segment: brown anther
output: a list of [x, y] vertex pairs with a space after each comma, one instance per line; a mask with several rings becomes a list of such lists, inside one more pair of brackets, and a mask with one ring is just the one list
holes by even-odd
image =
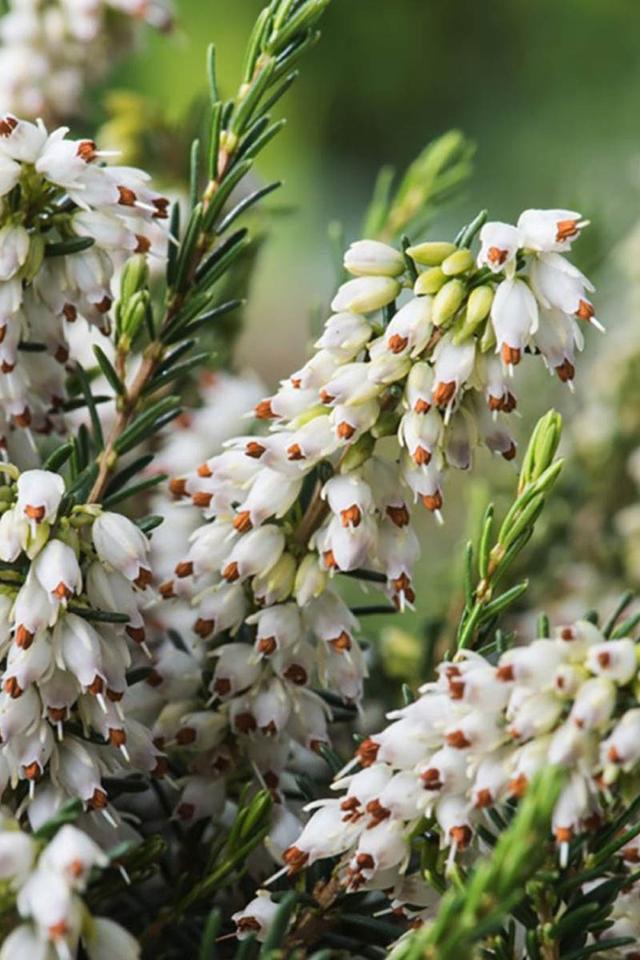
[[323, 552], [322, 556], [324, 565], [328, 569], [338, 569], [334, 554], [332, 550], [328, 550]]
[[346, 421], [342, 421], [336, 426], [336, 431], [339, 438], [344, 440], [348, 440], [352, 438], [356, 431], [355, 427]]
[[122, 747], [126, 742], [126, 734], [124, 730], [120, 728], [109, 728], [109, 743], [115, 747]]
[[560, 632], [560, 638], [565, 641], [571, 641], [575, 640], [576, 634], [574, 628], [569, 626], [562, 628]]
[[256, 418], [261, 419], [273, 419], [276, 415], [273, 410], [269, 398], [261, 401], [255, 406], [254, 411]]
[[319, 397], [322, 403], [326, 405], [329, 405], [333, 403], [335, 399], [335, 397], [329, 393], [326, 389], [322, 389], [319, 393]]
[[125, 631], [130, 638], [136, 643], [140, 644], [144, 642], [146, 638], [146, 633], [144, 627], [134, 627], [130, 625], [125, 626]]
[[14, 117], [9, 115], [0, 119], [0, 137], [9, 137], [18, 124], [18, 120]]
[[439, 407], [446, 406], [454, 397], [456, 390], [456, 381], [449, 381], [437, 383], [433, 391], [433, 399], [435, 404]]
[[91, 684], [87, 687], [87, 691], [94, 695], [102, 694], [104, 690], [104, 682], [102, 678], [96, 675], [93, 680]]
[[261, 925], [257, 919], [253, 917], [242, 917], [235, 921], [237, 933], [259, 933], [262, 928]]
[[133, 207], [137, 200], [136, 194], [132, 189], [122, 186], [118, 186], [119, 200], [119, 204], [125, 206]]
[[632, 846], [628, 846], [621, 850], [621, 855], [625, 862], [630, 863], [640, 863], [640, 850], [636, 847]]
[[412, 454], [412, 458], [416, 465], [421, 466], [426, 466], [431, 460], [431, 452], [426, 448], [422, 446], [417, 446]]
[[517, 448], [515, 443], [511, 442], [509, 447], [505, 450], [501, 452], [501, 456], [507, 461], [511, 461], [516, 457], [517, 453]]
[[265, 725], [260, 727], [261, 732], [266, 736], [274, 736], [278, 733], [278, 729], [274, 721], [272, 720]]
[[232, 685], [230, 679], [227, 677], [219, 677], [214, 680], [212, 689], [218, 696], [228, 696], [232, 691]]
[[294, 389], [300, 389], [301, 387], [302, 382], [301, 378], [297, 377], [292, 377], [291, 376], [290, 381]]
[[623, 759], [616, 747], [612, 745], [609, 749], [607, 753], [607, 757], [608, 761], [615, 764], [619, 764], [623, 762]]
[[264, 656], [269, 656], [273, 654], [277, 648], [277, 643], [274, 635], [269, 637], [264, 637], [257, 641], [256, 650]]
[[556, 373], [561, 381], [566, 383], [572, 381], [575, 376], [575, 366], [566, 358], [564, 362], [555, 367]]
[[168, 218], [169, 199], [162, 197], [157, 197], [152, 200], [152, 205], [156, 208], [156, 212], [152, 215], [156, 219], [164, 219]]
[[254, 459], [259, 459], [264, 454], [266, 447], [257, 441], [253, 440], [248, 442], [245, 447], [245, 455]]
[[611, 664], [611, 654], [607, 651], [600, 651], [597, 655], [597, 660], [599, 665], [604, 669], [608, 668]]
[[246, 510], [237, 513], [233, 521], [233, 526], [239, 533], [244, 533], [252, 529], [251, 512]]
[[287, 456], [288, 460], [293, 461], [299, 461], [305, 459], [304, 455], [299, 444], [295, 443], [287, 447]]
[[63, 313], [67, 321], [72, 323], [76, 321], [78, 316], [77, 309], [73, 304], [69, 303], [65, 303], [63, 307]]
[[403, 572], [400, 576], [392, 580], [391, 584], [396, 592], [398, 594], [402, 593], [407, 601], [412, 604], [415, 600], [415, 592], [412, 588], [409, 576]]
[[195, 811], [195, 807], [193, 804], [185, 802], [181, 802], [176, 809], [176, 813], [179, 819], [183, 821], [188, 821], [192, 819], [194, 815]]
[[17, 626], [14, 639], [17, 646], [25, 650], [31, 646], [35, 635], [22, 624]]
[[100, 301], [94, 304], [94, 305], [98, 312], [102, 314], [106, 314], [111, 308], [113, 300], [109, 296], [105, 295]]
[[372, 765], [376, 760], [380, 747], [380, 745], [371, 738], [366, 738], [358, 747], [356, 753], [357, 758], [361, 766], [368, 767]]
[[161, 596], [165, 599], [169, 599], [175, 597], [176, 595], [174, 588], [174, 582], [172, 579], [162, 582], [158, 589]]
[[360, 802], [357, 797], [353, 796], [345, 798], [340, 804], [340, 809], [346, 813], [353, 813], [357, 811], [360, 806]]
[[501, 352], [502, 359], [505, 365], [511, 365], [515, 366], [519, 364], [521, 357], [521, 350], [518, 348], [512, 347], [505, 343], [502, 345]]
[[185, 578], [192, 575], [193, 571], [193, 563], [190, 561], [181, 561], [176, 565], [175, 569], [175, 573], [178, 578]]
[[265, 784], [270, 790], [274, 790], [278, 788], [280, 780], [278, 774], [273, 771], [269, 770], [263, 774], [263, 779]]
[[0, 344], [3, 343], [7, 332], [7, 327], [6, 323], [0, 326]]
[[223, 578], [229, 582], [234, 582], [240, 578], [238, 563], [234, 561], [226, 565], [222, 573]]
[[162, 755], [157, 755], [155, 766], [152, 768], [151, 773], [152, 777], [156, 779], [162, 779], [168, 773], [169, 767], [168, 759]]
[[496, 676], [498, 680], [505, 682], [510, 682], [515, 679], [513, 667], [511, 664], [503, 664], [497, 668], [496, 672]]
[[61, 601], [68, 600], [73, 594], [73, 592], [64, 582], [60, 581], [58, 585], [51, 591], [52, 595]]
[[100, 788], [96, 788], [88, 802], [88, 807], [93, 810], [104, 809], [108, 804], [108, 797], [105, 791], [101, 790]]
[[87, 139], [79, 142], [76, 151], [76, 155], [83, 159], [87, 163], [91, 162], [96, 158], [97, 144], [92, 140]]
[[195, 633], [203, 639], [210, 635], [214, 631], [215, 621], [211, 619], [198, 618], [195, 623], [193, 628]]
[[283, 676], [292, 683], [299, 686], [304, 686], [308, 680], [308, 674], [305, 668], [299, 664], [292, 663], [284, 672]]
[[556, 242], [563, 242], [578, 235], [578, 221], [569, 219], [556, 221]]
[[13, 699], [17, 699], [22, 695], [23, 691], [15, 677], [9, 677], [4, 680], [3, 685], [3, 690]]
[[152, 669], [146, 678], [145, 682], [153, 688], [157, 688], [159, 686], [163, 683], [164, 679], [160, 673], [156, 669]]
[[48, 707], [48, 713], [50, 720], [54, 723], [61, 723], [65, 721], [68, 715], [68, 711], [66, 707], [54, 708], [56, 707]]
[[388, 505], [385, 511], [387, 515], [396, 526], [401, 528], [407, 526], [410, 522], [410, 517], [408, 509], [405, 504], [398, 506], [394, 506]]
[[41, 773], [41, 767], [37, 761], [34, 761], [29, 764], [23, 766], [23, 770], [25, 778], [29, 780], [34, 781], [40, 777]]
[[234, 722], [236, 730], [245, 734], [256, 730], [257, 725], [255, 718], [250, 712], [246, 711], [236, 715]]
[[400, 336], [399, 334], [395, 334], [387, 339], [387, 345], [390, 351], [394, 354], [399, 354], [408, 346], [408, 338]]
[[450, 679], [448, 683], [450, 699], [456, 701], [464, 699], [465, 685], [464, 681], [457, 679]]
[[508, 788], [509, 796], [519, 799], [523, 799], [528, 787], [528, 778], [522, 772], [509, 781]]
[[124, 691], [118, 691], [111, 688], [107, 688], [106, 693], [107, 699], [111, 702], [116, 703], [122, 700], [124, 695]]
[[375, 868], [375, 861], [372, 855], [364, 853], [356, 854], [355, 861], [359, 871], [372, 870]]
[[495, 265], [502, 265], [506, 260], [508, 256], [508, 251], [492, 245], [487, 251], [487, 258], [489, 262]]
[[421, 497], [422, 504], [429, 510], [434, 512], [442, 508], [443, 500], [441, 492], [439, 490], [432, 494], [423, 494]]
[[67, 869], [68, 873], [75, 879], [81, 878], [85, 871], [85, 867], [82, 861], [78, 859], [75, 859], [68, 864]]
[[179, 499], [185, 496], [186, 492], [186, 479], [182, 478], [172, 478], [169, 482], [169, 489], [174, 499]]
[[423, 398], [418, 398], [415, 403], [413, 409], [417, 413], [423, 415], [427, 413], [431, 408], [431, 403], [427, 399]]
[[503, 410], [504, 406], [504, 396], [496, 396], [489, 394], [487, 398], [487, 404], [490, 411], [494, 412]]
[[54, 359], [62, 365], [66, 364], [69, 357], [69, 349], [64, 345], [60, 344], [57, 348], [54, 354]]
[[445, 735], [445, 740], [448, 745], [456, 749], [464, 749], [470, 746], [470, 742], [462, 730], [455, 730]]
[[383, 806], [378, 799], [372, 799], [366, 806], [366, 811], [373, 821], [368, 825], [368, 829], [370, 829], [386, 819], [390, 818], [391, 811]]
[[208, 508], [213, 498], [213, 494], [205, 491], [198, 491], [192, 495], [192, 501], [193, 505], [202, 509]]
[[283, 862], [288, 868], [289, 875], [295, 874], [302, 870], [308, 861], [309, 855], [295, 846], [291, 846], [284, 851], [282, 856]]
[[148, 253], [151, 247], [151, 242], [149, 238], [141, 234], [135, 234], [137, 244], [134, 250], [135, 253], [140, 254], [144, 254]]
[[571, 841], [573, 834], [572, 828], [568, 827], [556, 827], [553, 832], [557, 843], [568, 843]]
[[194, 728], [188, 727], [182, 727], [176, 734], [176, 742], [181, 746], [186, 746], [194, 743], [196, 739], [196, 732]]
[[206, 462], [198, 465], [196, 472], [198, 476], [204, 479], [210, 478], [214, 473]]
[[436, 768], [429, 768], [421, 774], [420, 778], [423, 784], [425, 790], [432, 791], [440, 790], [442, 788], [443, 784], [441, 779], [439, 770]]
[[337, 637], [333, 638], [328, 641], [329, 645], [337, 652], [341, 653], [350, 650], [352, 645], [352, 641], [351, 637], [347, 631], [343, 630]]
[[152, 583], [152, 572], [147, 568], [139, 567], [138, 576], [133, 581], [135, 586], [142, 590], [146, 589]]
[[0, 369], [3, 374], [8, 374], [12, 372], [15, 367], [15, 363], [10, 363], [6, 361], [2, 361], [1, 366], [0, 364]]
[[449, 834], [453, 842], [459, 850], [465, 850], [469, 844], [472, 838], [472, 833], [471, 828], [467, 825], [459, 825], [451, 828]]
[[47, 931], [49, 939], [54, 941], [63, 939], [68, 935], [69, 931], [68, 925], [63, 919], [57, 923], [49, 926]]
[[361, 509], [355, 504], [354, 504], [340, 512], [342, 526], [347, 527], [351, 526], [356, 527], [360, 525], [362, 518]]
[[476, 793], [475, 806], [477, 808], [485, 808], [491, 806], [494, 802], [492, 794], [490, 790], [486, 788], [482, 788]]
[[14, 415], [13, 418], [16, 425], [21, 428], [28, 428], [31, 424], [31, 413], [28, 407], [25, 407], [22, 412], [22, 413]]

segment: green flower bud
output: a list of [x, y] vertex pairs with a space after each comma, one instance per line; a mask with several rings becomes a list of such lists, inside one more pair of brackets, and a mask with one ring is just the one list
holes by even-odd
[[387, 411], [380, 416], [372, 428], [371, 433], [375, 439], [379, 439], [386, 436], [394, 435], [397, 431], [399, 425], [400, 417], [398, 413], [394, 411]]
[[357, 469], [371, 457], [375, 444], [375, 440], [371, 433], [365, 433], [353, 444], [349, 448], [342, 462], [342, 471], [347, 472]]
[[447, 280], [447, 278], [439, 266], [435, 266], [419, 274], [414, 286], [414, 293], [417, 295], [432, 295], [437, 293]]
[[482, 353], [486, 353], [495, 349], [496, 341], [495, 334], [492, 323], [487, 323], [480, 339], [480, 349]]
[[42, 265], [45, 251], [45, 241], [41, 234], [35, 233], [30, 236], [27, 258], [23, 266], [23, 275], [25, 280], [32, 281]]
[[456, 279], [452, 279], [445, 284], [439, 291], [434, 298], [432, 315], [433, 323], [437, 326], [441, 326], [453, 318], [463, 302], [465, 297], [466, 291], [465, 285], [461, 281]]
[[132, 298], [135, 293], [144, 289], [148, 285], [149, 271], [147, 259], [142, 255], [134, 255], [128, 260], [123, 269], [121, 280], [121, 288], [120, 298], [122, 303], [125, 304]]
[[439, 265], [448, 257], [458, 250], [455, 244], [448, 242], [427, 242], [408, 248], [407, 251], [408, 255], [418, 263], [427, 266], [435, 266]]
[[275, 565], [266, 574], [256, 576], [251, 583], [256, 596], [264, 597], [269, 604], [285, 601], [291, 594], [294, 584], [297, 567], [294, 557], [285, 551]]
[[149, 293], [145, 288], [134, 293], [123, 308], [121, 327], [121, 335], [126, 338], [131, 342], [133, 341], [144, 320], [146, 312], [149, 306]]
[[490, 312], [494, 294], [493, 288], [487, 284], [473, 289], [468, 297], [464, 321], [453, 340], [458, 344], [469, 338], [486, 319]]
[[456, 276], [465, 272], [472, 268], [474, 264], [474, 257], [470, 250], [462, 249], [454, 252], [443, 261], [441, 265], [441, 269], [446, 276]]

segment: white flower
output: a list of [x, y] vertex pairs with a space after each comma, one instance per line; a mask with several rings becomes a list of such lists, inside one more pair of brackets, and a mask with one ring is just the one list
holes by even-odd
[[85, 888], [92, 867], [107, 866], [108, 858], [92, 839], [86, 834], [69, 823], [61, 827], [40, 858], [39, 865], [59, 874], [70, 887], [80, 890]]
[[284, 534], [280, 528], [272, 524], [268, 524], [251, 531], [241, 538], [232, 549], [222, 567], [222, 575], [229, 582], [241, 580], [259, 573], [264, 574], [273, 567], [278, 560], [284, 548], [285, 542]]
[[457, 393], [470, 377], [474, 367], [476, 351], [475, 342], [471, 340], [459, 345], [455, 344], [448, 334], [439, 343], [434, 353], [434, 374], [433, 401], [436, 406], [443, 407], [450, 405]]
[[151, 574], [148, 564], [149, 541], [138, 527], [122, 515], [105, 511], [98, 516], [92, 525], [92, 537], [94, 546], [101, 561], [122, 573], [139, 587], [143, 588], [150, 582]]
[[543, 252], [560, 252], [570, 249], [573, 240], [577, 238], [584, 227], [588, 225], [589, 221], [582, 218], [580, 214], [574, 211], [561, 209], [543, 210], [530, 209], [523, 212], [518, 219], [518, 227], [521, 237], [521, 245], [532, 250]]
[[35, 560], [33, 569], [37, 579], [51, 601], [55, 604], [66, 603], [74, 593], [78, 593], [82, 588], [82, 576], [76, 555], [73, 549], [61, 541], [53, 538], [45, 546]]
[[593, 306], [588, 298], [587, 293], [593, 291], [593, 286], [583, 274], [565, 258], [555, 252], [538, 256], [532, 264], [530, 273], [532, 289], [540, 302], [545, 307], [558, 309], [566, 313], [574, 315], [580, 319], [597, 325]]
[[503, 361], [506, 365], [515, 365], [520, 362], [522, 352], [530, 337], [536, 332], [538, 325], [538, 308], [535, 298], [528, 285], [520, 278], [506, 279], [498, 286], [492, 306], [491, 317], [497, 341], [497, 349], [501, 354]]
[[264, 942], [278, 910], [278, 904], [274, 902], [266, 891], [258, 891], [256, 897], [248, 903], [244, 909], [233, 914], [231, 918], [236, 926], [236, 935], [240, 941], [252, 935], [260, 942]]
[[7, 224], [0, 229], [0, 281], [7, 281], [14, 276], [26, 261], [29, 249], [29, 235], [26, 229], [19, 225]]
[[17, 483], [18, 498], [17, 503], [19, 512], [29, 520], [35, 523], [46, 522], [54, 522], [65, 489], [63, 480], [60, 476], [49, 471], [39, 470], [30, 470], [22, 473], [19, 477]]
[[91, 933], [83, 935], [83, 941], [90, 960], [117, 960], [138, 960], [141, 956], [141, 947], [132, 935], [127, 932], [121, 925], [108, 918], [97, 917], [92, 920]]
[[20, 887], [25, 880], [32, 868], [37, 852], [37, 847], [33, 839], [19, 829], [4, 829], [0, 830], [0, 879], [11, 882], [14, 887]]
[[481, 247], [478, 255], [477, 262], [479, 267], [487, 266], [492, 272], [497, 273], [504, 270], [507, 274], [512, 273], [515, 268], [515, 261], [518, 250], [522, 245], [520, 230], [512, 225], [501, 222], [487, 222], [482, 227], [479, 236]]

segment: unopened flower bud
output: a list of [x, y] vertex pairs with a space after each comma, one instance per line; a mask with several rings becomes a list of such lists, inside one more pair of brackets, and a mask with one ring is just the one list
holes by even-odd
[[447, 242], [439, 242], [427, 242], [407, 248], [407, 254], [419, 264], [427, 266], [439, 266], [445, 259], [458, 250], [455, 244]]
[[464, 273], [472, 268], [474, 264], [474, 257], [470, 250], [464, 249], [460, 249], [451, 254], [442, 262], [441, 267], [443, 273], [449, 277], [455, 276]]
[[436, 294], [447, 281], [448, 278], [439, 266], [434, 266], [419, 274], [414, 286], [414, 294], [417, 296]]
[[373, 240], [362, 240], [351, 244], [344, 258], [345, 269], [350, 273], [356, 276], [385, 276], [394, 277], [404, 272], [405, 266], [402, 254], [386, 244]]
[[367, 276], [348, 281], [340, 287], [331, 304], [332, 309], [337, 312], [346, 311], [358, 313], [368, 313], [378, 310], [395, 300], [401, 290], [399, 282], [389, 277]]
[[438, 292], [434, 298], [432, 316], [433, 323], [437, 326], [441, 326], [453, 318], [463, 302], [466, 292], [465, 286], [459, 279], [452, 279], [445, 284]]

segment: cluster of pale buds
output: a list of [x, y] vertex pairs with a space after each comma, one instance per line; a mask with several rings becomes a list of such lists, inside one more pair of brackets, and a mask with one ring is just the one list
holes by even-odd
[[[640, 709], [635, 702], [639, 652], [631, 638], [607, 640], [593, 623], [580, 621], [558, 629], [554, 638], [542, 638], [505, 652], [495, 665], [479, 654], [463, 650], [437, 668], [438, 679], [423, 686], [419, 699], [389, 715], [393, 723], [361, 743], [355, 757], [333, 786], [342, 796], [313, 802], [308, 809], [316, 808], [297, 841], [283, 854], [283, 871], [293, 874], [322, 857], [341, 857], [345, 887], [350, 891], [366, 888], [390, 890], [395, 901], [411, 876], [405, 876], [411, 861], [411, 836], [425, 818], [436, 826], [451, 860], [473, 845], [478, 824], [489, 825], [488, 811], [524, 794], [535, 773], [547, 764], [561, 765], [569, 775], [553, 811], [552, 828], [564, 864], [570, 840], [595, 829], [640, 758]], [[413, 893], [409, 908], [419, 903]]]
[[48, 121], [67, 120], [80, 114], [87, 88], [100, 81], [113, 63], [115, 50], [121, 55], [135, 40], [135, 21], [143, 21], [156, 29], [165, 30], [171, 27], [171, 12], [164, 0], [39, 0], [10, 0], [8, 10], [0, 20], [0, 112], [12, 112], [31, 119], [42, 117]]
[[[376, 241], [354, 243], [345, 256], [345, 268], [356, 277], [341, 286], [332, 303], [333, 311], [311, 359], [254, 409], [257, 418], [272, 425], [269, 434], [237, 437], [190, 474], [172, 480], [173, 496], [201, 508], [208, 522], [193, 534], [190, 550], [160, 590], [166, 598], [189, 595], [198, 611], [192, 626], [197, 637], [216, 642], [216, 666], [209, 688], [209, 708], [172, 715], [175, 728], [167, 737], [205, 751], [212, 765], [229, 732], [246, 736], [252, 760], [270, 784], [279, 781], [272, 754], [284, 765], [288, 738], [313, 748], [326, 741], [326, 708], [308, 685], [319, 683], [348, 703], [359, 702], [366, 670], [353, 616], [329, 583], [338, 572], [377, 579], [395, 606], [401, 609], [415, 599], [411, 573], [420, 549], [411, 521], [410, 500], [417, 501], [440, 517], [443, 471], [448, 466], [468, 468], [480, 432], [477, 394], [486, 394], [487, 445], [510, 460], [516, 453], [514, 441], [494, 419], [516, 407], [508, 373], [519, 357], [494, 352], [503, 296], [494, 295], [494, 272], [476, 265], [470, 250], [447, 243], [426, 243], [402, 253]], [[266, 754], [259, 742], [274, 737], [281, 746]], [[560, 215], [553, 211], [535, 215], [551, 222]], [[415, 264], [432, 265], [419, 275]], [[518, 252], [528, 265], [533, 256]]]
[[[102, 779], [131, 769], [162, 777], [167, 763], [144, 726], [127, 715], [130, 694], [128, 670], [146, 661], [145, 631], [142, 610], [150, 580], [147, 538], [128, 518], [93, 506], [75, 507], [69, 516], [59, 515], [65, 486], [60, 476], [43, 470], [26, 471], [1, 490], [0, 558], [6, 566], [0, 596], [2, 610], [0, 720], [0, 789], [10, 783], [15, 791], [21, 781], [29, 786], [25, 798], [29, 820], [36, 829], [70, 798], [81, 798], [86, 810], [101, 810], [110, 819], [108, 791]], [[13, 468], [6, 466], [4, 471], [13, 476]]]
[[[163, 233], [158, 223], [167, 217], [167, 200], [154, 191], [146, 174], [133, 168], [102, 165], [102, 154], [92, 140], [67, 140], [65, 127], [49, 133], [40, 121], [34, 124], [9, 115], [0, 118], [0, 401], [4, 414], [12, 425], [46, 433], [60, 424], [60, 409], [64, 399], [69, 360], [66, 327], [80, 318], [107, 334], [110, 327], [109, 315], [113, 300], [112, 279], [118, 264], [135, 252], [146, 253]], [[72, 253], [77, 238], [86, 238], [90, 246]]]
[[108, 866], [108, 859], [101, 849], [85, 834], [72, 825], [62, 826], [46, 846], [21, 830], [16, 821], [4, 820], [0, 825], [0, 881], [15, 899], [18, 914], [22, 920], [3, 941], [0, 951], [0, 960], [18, 960], [29, 957], [45, 960], [73, 960], [82, 946], [89, 960], [138, 960], [141, 951], [137, 942], [120, 924], [104, 917], [92, 917], [81, 895], [87, 888], [91, 871]]

